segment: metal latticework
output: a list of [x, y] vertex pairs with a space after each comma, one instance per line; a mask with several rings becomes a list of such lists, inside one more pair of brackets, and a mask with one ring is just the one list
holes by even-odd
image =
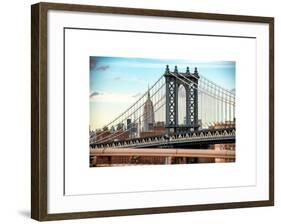
[[187, 97], [187, 106], [189, 109], [189, 113], [187, 115], [187, 126], [196, 127], [198, 127], [197, 120], [198, 122], [198, 116], [197, 112], [198, 100], [196, 92], [197, 90], [195, 88], [194, 84], [191, 84], [188, 89], [189, 89]]
[[173, 77], [166, 77], [166, 105], [167, 103], [166, 110], [166, 126], [167, 128], [171, 128], [176, 127], [177, 123], [177, 90], [176, 79]]

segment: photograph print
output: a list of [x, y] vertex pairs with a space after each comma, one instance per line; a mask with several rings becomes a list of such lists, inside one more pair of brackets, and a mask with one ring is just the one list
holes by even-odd
[[90, 167], [107, 167], [153, 165], [191, 164], [210, 163], [224, 163], [235, 162], [235, 61], [200, 61], [177, 59], [169, 59], [90, 56], [89, 61], [89, 154]]

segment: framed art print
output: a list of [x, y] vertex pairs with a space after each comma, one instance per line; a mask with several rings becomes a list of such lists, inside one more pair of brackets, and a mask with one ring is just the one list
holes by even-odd
[[31, 217], [39, 221], [65, 219], [132, 215], [262, 206], [273, 206], [274, 199], [274, 18], [264, 17], [126, 8], [48, 3], [32, 4], [32, 75], [32, 207]]

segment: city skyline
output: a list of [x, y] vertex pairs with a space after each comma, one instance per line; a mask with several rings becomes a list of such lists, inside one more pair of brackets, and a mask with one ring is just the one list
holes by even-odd
[[160, 76], [164, 74], [167, 63], [172, 71], [176, 65], [179, 71], [185, 71], [187, 66], [189, 66], [192, 72], [196, 66], [200, 74], [221, 86], [229, 90], [235, 89], [235, 62], [231, 61], [199, 61], [167, 59], [127, 58], [107, 57], [90, 56], [90, 127], [92, 130], [101, 128], [125, 110], [135, 101], [147, 91], [147, 86], [153, 84], [158, 80]]

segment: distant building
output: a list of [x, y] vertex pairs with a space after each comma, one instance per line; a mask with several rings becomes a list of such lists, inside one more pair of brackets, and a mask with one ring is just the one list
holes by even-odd
[[153, 103], [150, 97], [150, 93], [148, 89], [148, 94], [147, 99], [144, 105], [143, 114], [143, 131], [149, 131], [153, 129], [155, 123], [154, 114], [154, 108]]
[[110, 131], [111, 133], [115, 132], [115, 127], [113, 126], [111, 126]]
[[117, 130], [124, 130], [124, 124], [122, 123], [118, 123], [117, 126]]
[[230, 128], [235, 128], [235, 118], [234, 121], [232, 121], [218, 122], [214, 124], [209, 126], [208, 128], [211, 129], [215, 129]]
[[100, 143], [106, 143], [116, 141], [125, 140], [129, 138], [129, 136], [128, 132], [121, 129], [119, 130], [115, 130], [115, 132], [110, 132], [112, 131], [106, 130], [107, 131], [101, 130], [96, 132], [95, 136], [92, 137], [93, 140], [93, 137], [96, 141], [100, 141]]
[[132, 120], [131, 119], [127, 119], [127, 130], [131, 128]]
[[111, 134], [110, 131], [106, 130], [98, 130], [100, 131], [96, 131], [96, 139], [94, 140], [99, 141], [101, 141], [99, 140], [105, 139]]
[[161, 127], [165, 127], [165, 123], [162, 121], [157, 121], [155, 125], [155, 127], [159, 127], [157, 128]]
[[96, 134], [93, 130], [89, 130], [89, 142], [91, 143], [95, 141], [96, 141]]
[[131, 119], [127, 119], [127, 131], [129, 135], [130, 139], [131, 138], [137, 137], [138, 133], [138, 124], [134, 122], [133, 123]]

